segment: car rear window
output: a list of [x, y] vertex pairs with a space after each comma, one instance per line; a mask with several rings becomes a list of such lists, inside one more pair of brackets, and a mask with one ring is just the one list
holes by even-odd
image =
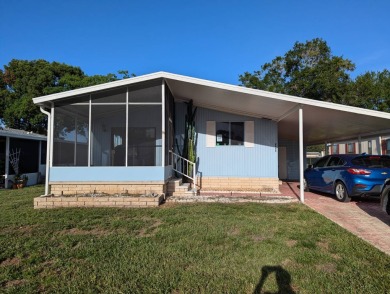
[[386, 168], [390, 167], [390, 157], [378, 156], [366, 156], [362, 157], [357, 157], [351, 160], [352, 165], [356, 165], [363, 166], [373, 168], [382, 168], [386, 167]]

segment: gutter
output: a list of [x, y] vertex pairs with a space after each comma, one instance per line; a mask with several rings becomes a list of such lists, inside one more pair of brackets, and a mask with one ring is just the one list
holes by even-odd
[[44, 114], [48, 116], [47, 131], [47, 141], [46, 160], [46, 170], [45, 189], [45, 195], [49, 195], [49, 180], [51, 161], [50, 155], [51, 145], [51, 133], [50, 129], [51, 125], [51, 116], [50, 112], [46, 111], [41, 105], [40, 107], [40, 111]]

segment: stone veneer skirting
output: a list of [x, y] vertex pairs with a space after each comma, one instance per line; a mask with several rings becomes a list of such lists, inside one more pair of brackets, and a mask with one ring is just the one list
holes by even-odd
[[34, 198], [34, 209], [49, 208], [72, 207], [105, 207], [128, 208], [133, 207], [137, 208], [144, 207], [156, 207], [160, 205], [164, 198], [164, 195], [161, 194], [155, 197], [148, 197], [110, 196], [86, 197], [85, 196], [77, 197], [51, 196], [43, 196]]
[[201, 191], [235, 191], [258, 192], [262, 192], [279, 193], [279, 178], [251, 178], [229, 177], [202, 177], [197, 179], [197, 185]]
[[148, 194], [153, 193], [160, 194], [165, 193], [166, 185], [164, 182], [118, 182], [116, 183], [110, 182], [50, 182], [50, 193], [57, 196], [62, 195], [93, 194], [98, 194], [103, 193], [112, 195], [113, 194], [119, 194], [123, 193], [130, 194]]

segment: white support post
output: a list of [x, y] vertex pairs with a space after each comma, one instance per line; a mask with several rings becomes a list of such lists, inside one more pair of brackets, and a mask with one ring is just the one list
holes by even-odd
[[358, 136], [358, 154], [361, 154], [362, 152], [361, 140], [361, 136]]
[[53, 119], [51, 113], [43, 109], [43, 107], [40, 107], [40, 111], [45, 114], [48, 118], [47, 125], [46, 152], [46, 159], [45, 180], [45, 195], [49, 195], [49, 179], [50, 173], [51, 151], [53, 148], [52, 139], [52, 123], [51, 123]]
[[128, 148], [129, 150], [128, 143], [128, 138], [129, 120], [129, 89], [127, 86], [126, 91], [126, 127], [125, 144], [125, 165], [127, 168], [128, 164]]
[[[48, 141], [50, 137], [50, 142], [51, 143], [47, 145], [50, 146], [50, 149], [46, 151], [49, 152], [50, 156], [49, 157], [49, 162], [46, 163], [49, 164], [50, 169], [52, 166], [53, 168], [53, 158], [54, 140], [54, 122], [55, 116], [54, 105], [52, 102], [51, 107], [51, 112], [50, 125], [48, 128], [48, 138], [47, 137]], [[50, 176], [48, 175], [46, 175], [46, 177]], [[49, 178], [46, 180], [49, 181]]]
[[75, 117], [75, 134], [74, 149], [74, 166], [77, 166], [77, 138], [78, 140], [77, 136], [78, 132], [77, 131], [77, 117]]
[[382, 136], [379, 136], [378, 138], [377, 145], [377, 149], [378, 155], [382, 155]]
[[88, 167], [92, 166], [91, 165], [91, 153], [92, 143], [91, 128], [91, 124], [92, 120], [91, 115], [91, 95], [89, 95], [89, 105], [88, 124]]
[[301, 203], [304, 203], [304, 155], [303, 136], [303, 112], [302, 105], [300, 105], [299, 112], [299, 159], [300, 187], [300, 199]]
[[5, 187], [7, 190], [8, 186], [9, 168], [9, 157], [10, 139], [7, 135], [6, 140], [5, 158]]

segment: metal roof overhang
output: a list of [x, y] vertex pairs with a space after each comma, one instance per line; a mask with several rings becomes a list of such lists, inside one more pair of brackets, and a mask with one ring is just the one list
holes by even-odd
[[278, 134], [280, 140], [299, 140], [298, 128], [299, 120], [297, 110], [301, 107], [303, 111], [303, 140], [306, 145], [317, 144], [352, 139], [369, 135], [390, 132], [390, 114], [382, 112], [325, 102], [237, 86], [200, 79], [163, 72], [155, 73], [85, 88], [34, 98], [34, 103], [43, 106], [49, 106], [50, 102], [75, 96], [158, 79], [165, 79], [175, 99], [186, 101], [193, 100], [194, 105], [226, 112], [255, 117], [268, 119], [278, 122]]

